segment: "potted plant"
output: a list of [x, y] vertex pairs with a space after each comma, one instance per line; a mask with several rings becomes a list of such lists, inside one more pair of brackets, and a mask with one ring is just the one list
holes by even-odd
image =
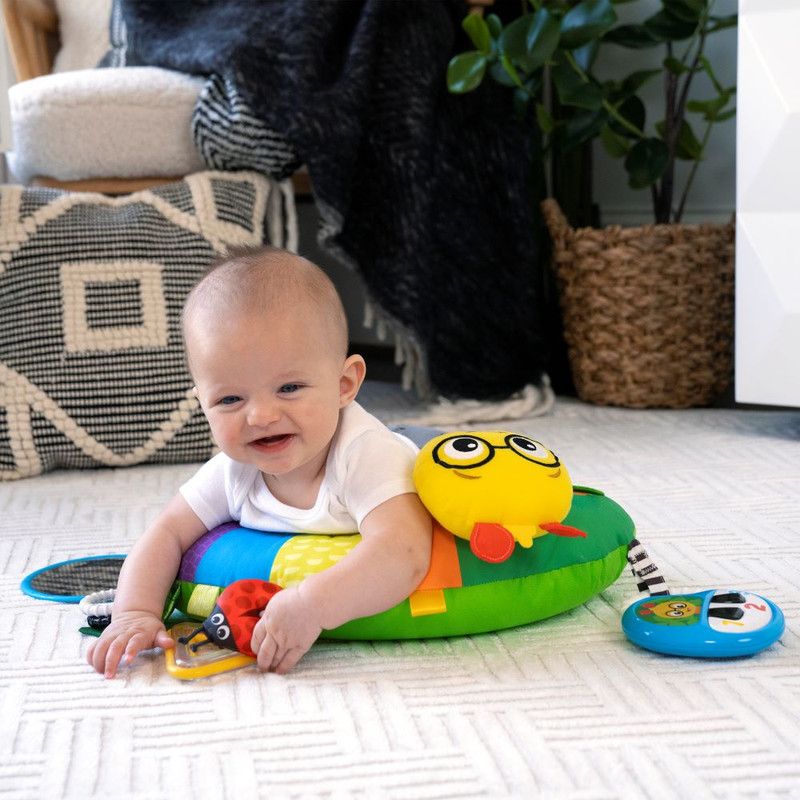
[[[560, 184], [551, 180], [552, 195], [542, 206], [554, 245], [554, 258], [572, 372], [579, 395], [588, 401], [632, 406], [683, 406], [708, 404], [730, 381], [733, 307], [733, 225], [688, 225], [681, 223], [689, 193], [713, 126], [734, 116], [735, 87], [720, 83], [704, 51], [711, 34], [736, 24], [736, 17], [713, 14], [713, 0], [661, 0], [655, 14], [652, 0], [633, 0], [646, 15], [642, 22], [619, 24], [615, 6], [627, 0], [583, 0], [577, 4], [556, 0], [530, 0], [519, 15], [505, 25], [496, 14], [467, 16], [463, 26], [476, 48], [452, 58], [447, 73], [448, 89], [457, 93], [475, 90], [487, 76], [513, 90], [517, 112], [526, 116], [550, 155], [551, 177], [570, 154], [598, 139], [612, 156], [620, 159], [631, 188], [651, 191], [654, 225], [572, 229], [557, 203]], [[638, 49], [661, 47], [663, 57], [659, 67], [601, 79], [595, 70], [599, 48], [610, 46]], [[664, 118], [648, 121], [640, 90], [656, 78], [663, 83]], [[713, 89], [713, 96], [697, 99], [692, 94], [694, 78], [705, 72]], [[676, 161], [693, 163], [682, 186], [676, 182]]]

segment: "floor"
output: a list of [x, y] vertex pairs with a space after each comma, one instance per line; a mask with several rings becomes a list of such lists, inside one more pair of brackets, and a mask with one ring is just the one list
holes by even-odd
[[[543, 622], [495, 633], [444, 640], [368, 643], [328, 642], [316, 644], [294, 672], [284, 678], [248, 669], [186, 684], [170, 678], [158, 653], [141, 658], [117, 680], [103, 681], [84, 662], [77, 607], [34, 600], [18, 592], [20, 579], [35, 568], [80, 555], [124, 552], [195, 465], [154, 466], [52, 474], [0, 486], [0, 654], [0, 799], [25, 800], [44, 797], [149, 800], [182, 797], [391, 798], [555, 798], [559, 800], [799, 798], [800, 790], [800, 411], [785, 410], [698, 409], [682, 411], [635, 411], [590, 406], [561, 397], [550, 414], [496, 425], [539, 438], [558, 453], [576, 483], [599, 487], [632, 514], [639, 536], [675, 591], [716, 587], [762, 593], [783, 608], [787, 629], [778, 643], [750, 658], [716, 661], [663, 656], [639, 649], [626, 640], [620, 628], [621, 613], [639, 593], [626, 570], [614, 584], [584, 605]], [[395, 422], [417, 408], [394, 384], [368, 383], [361, 397], [366, 408]]]

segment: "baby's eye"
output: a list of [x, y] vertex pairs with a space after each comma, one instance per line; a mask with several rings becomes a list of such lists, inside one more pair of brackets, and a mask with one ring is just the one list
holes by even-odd
[[232, 405], [240, 401], [242, 399], [238, 396], [231, 395], [222, 397], [219, 401], [219, 404], [226, 406]]
[[290, 384], [285, 384], [280, 387], [279, 393], [284, 394], [289, 394], [297, 392], [301, 388], [301, 384], [292, 383], [288, 383]]

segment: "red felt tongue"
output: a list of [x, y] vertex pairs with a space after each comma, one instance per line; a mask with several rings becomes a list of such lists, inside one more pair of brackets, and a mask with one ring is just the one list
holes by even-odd
[[515, 541], [511, 533], [502, 525], [495, 523], [476, 523], [472, 530], [470, 538], [470, 549], [477, 558], [490, 563], [501, 563], [510, 557], [514, 549]]
[[538, 526], [549, 533], [560, 536], [569, 537], [580, 537], [584, 538], [588, 535], [583, 531], [572, 526], [566, 525], [559, 523], [551, 522], [553, 523], [542, 523]]

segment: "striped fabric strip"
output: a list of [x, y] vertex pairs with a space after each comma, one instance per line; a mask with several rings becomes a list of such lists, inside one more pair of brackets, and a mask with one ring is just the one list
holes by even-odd
[[243, 98], [233, 79], [228, 76], [212, 74], [200, 94], [193, 113], [191, 129], [196, 147], [209, 168], [224, 170], [253, 170], [279, 181], [285, 180], [299, 168], [302, 162], [292, 146], [283, 135], [265, 125]]
[[647, 591], [652, 596], [669, 595], [670, 591], [662, 574], [657, 565], [653, 562], [640, 542], [634, 538], [630, 543], [627, 557], [633, 574], [638, 580], [637, 587], [640, 592]]

